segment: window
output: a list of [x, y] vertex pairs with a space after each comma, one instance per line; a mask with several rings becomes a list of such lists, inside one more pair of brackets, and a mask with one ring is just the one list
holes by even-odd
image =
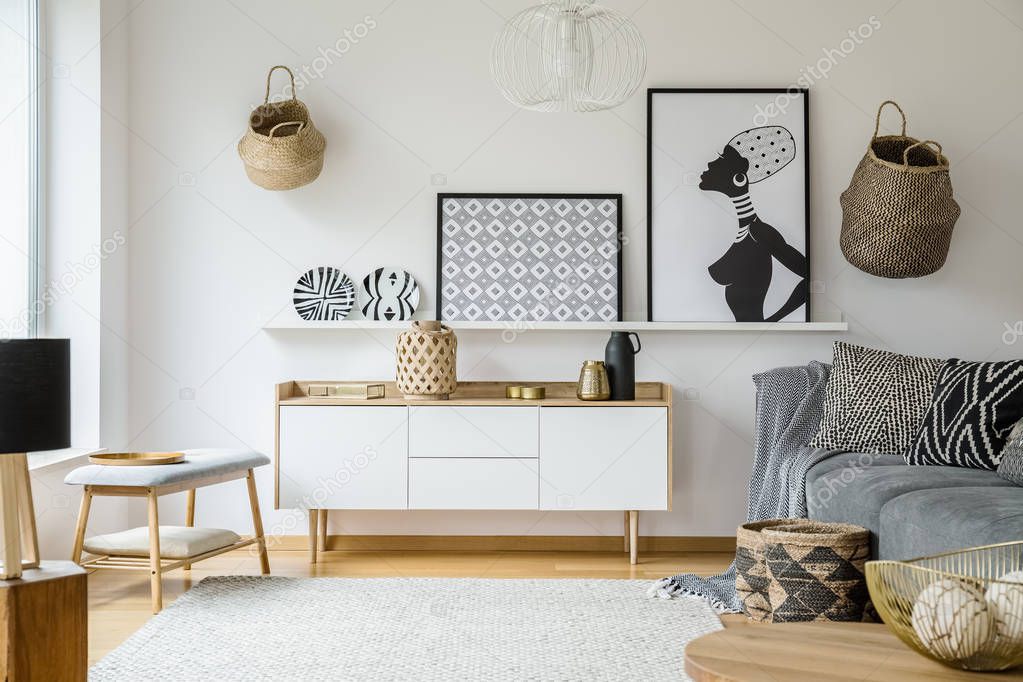
[[39, 0], [6, 0], [0, 4], [0, 77], [4, 86], [0, 91], [0, 169], [0, 338], [19, 338], [35, 336], [38, 311], [33, 302], [38, 299], [41, 228], [40, 136], [42, 79], [40, 70], [43, 57], [39, 44]]

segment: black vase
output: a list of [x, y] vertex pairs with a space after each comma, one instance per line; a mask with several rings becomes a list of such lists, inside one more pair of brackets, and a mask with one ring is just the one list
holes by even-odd
[[[641, 349], [641, 344], [637, 332], [622, 332], [614, 331], [611, 335], [605, 349], [605, 363], [610, 385], [610, 400], [635, 400], [635, 356]], [[631, 336], [635, 336], [635, 347], [632, 341]]]

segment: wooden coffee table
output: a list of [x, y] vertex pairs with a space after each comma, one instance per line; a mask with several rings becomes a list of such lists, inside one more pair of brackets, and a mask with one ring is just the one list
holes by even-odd
[[923, 657], [902, 643], [884, 625], [852, 623], [748, 624], [740, 623], [696, 639], [685, 648], [685, 671], [697, 682], [854, 682], [969, 681], [978, 682], [990, 680], [1004, 682], [1023, 680], [1023, 668], [1004, 673], [973, 673], [949, 668]]

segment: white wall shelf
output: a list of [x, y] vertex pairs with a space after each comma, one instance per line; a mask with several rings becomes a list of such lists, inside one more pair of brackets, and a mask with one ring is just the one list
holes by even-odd
[[[555, 331], [610, 331], [614, 330], [644, 332], [821, 332], [848, 332], [848, 323], [843, 321], [819, 322], [744, 323], [726, 322], [651, 322], [645, 321], [597, 322], [504, 322], [477, 321], [446, 323], [456, 331], [483, 330], [504, 332]], [[345, 331], [368, 330], [403, 330], [409, 328], [410, 321], [349, 320], [326, 322], [313, 322], [288, 319], [271, 321], [262, 328], [267, 331], [284, 330], [326, 330]]]

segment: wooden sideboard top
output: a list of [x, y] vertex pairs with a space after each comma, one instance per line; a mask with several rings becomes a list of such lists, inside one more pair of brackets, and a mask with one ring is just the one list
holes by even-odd
[[[311, 381], [287, 381], [276, 385], [276, 400], [279, 405], [409, 406], [449, 405], [462, 406], [556, 406], [649, 407], [670, 407], [672, 391], [671, 384], [656, 382], [636, 382], [636, 399], [631, 401], [581, 401], [576, 396], [576, 382], [515, 381], [495, 382], [459, 382], [457, 390], [446, 400], [409, 400], [404, 398], [393, 382], [360, 380], [354, 383], [383, 383], [385, 387], [385, 397], [373, 399], [354, 399], [331, 397], [309, 397], [308, 392], [309, 385], [351, 383], [351, 381], [329, 380]], [[542, 386], [546, 388], [546, 398], [542, 400], [509, 399], [505, 397], [505, 387], [510, 386]]]

